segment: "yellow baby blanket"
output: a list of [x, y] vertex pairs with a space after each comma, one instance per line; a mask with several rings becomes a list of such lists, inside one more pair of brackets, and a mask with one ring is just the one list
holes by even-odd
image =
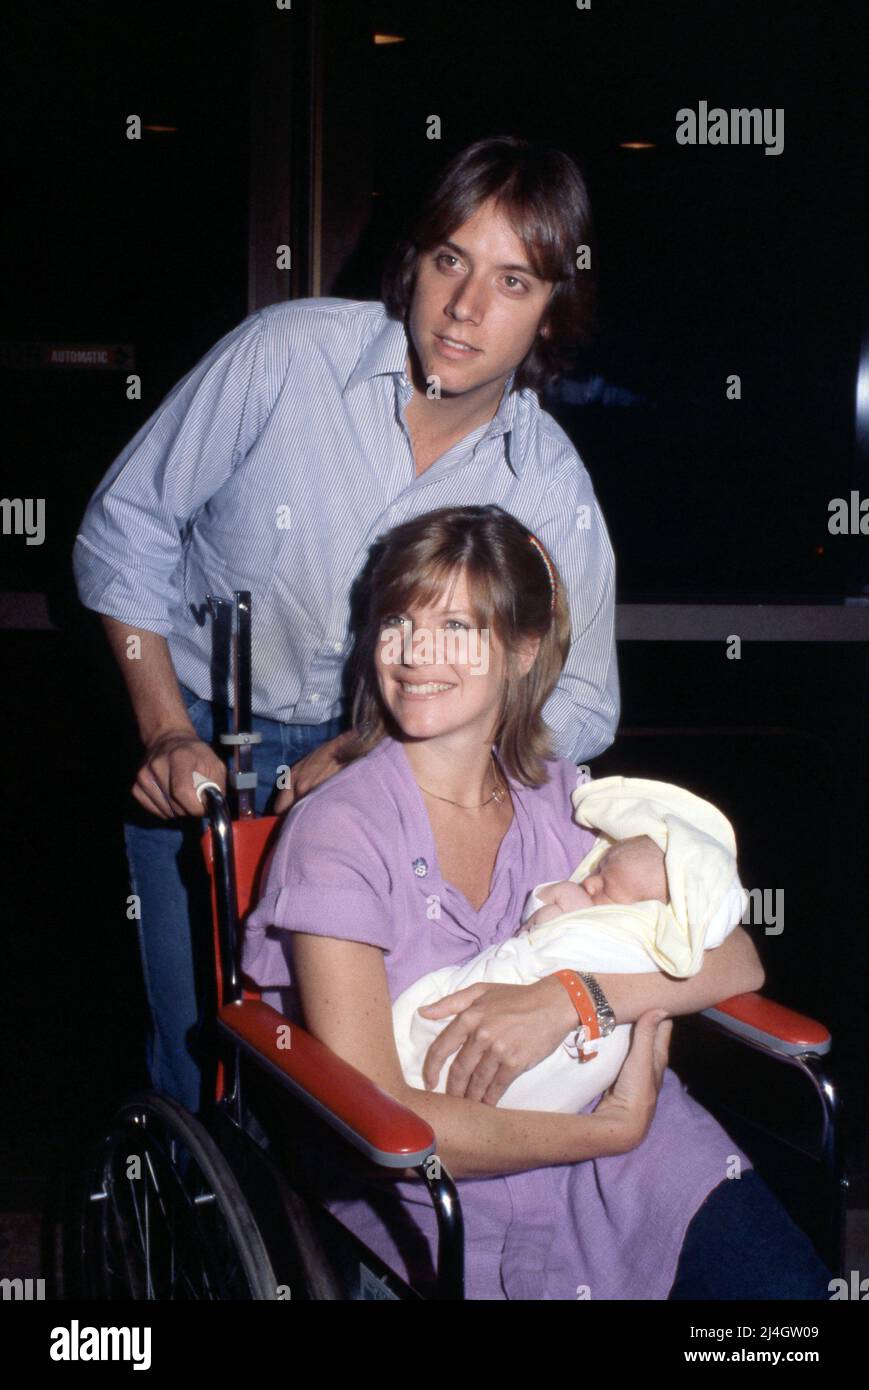
[[732, 825], [717, 807], [680, 786], [644, 779], [613, 776], [580, 784], [572, 795], [576, 823], [598, 832], [595, 843], [570, 878], [579, 883], [588, 876], [615, 841], [647, 834], [664, 853], [670, 904], [651, 901], [624, 908], [595, 908], [596, 925], [606, 931], [606, 918], [611, 917], [615, 936], [622, 937], [629, 917], [631, 931], [657, 965], [669, 974], [685, 978], [699, 971], [704, 950], [718, 944], [742, 917], [748, 900], [737, 876], [736, 839]]

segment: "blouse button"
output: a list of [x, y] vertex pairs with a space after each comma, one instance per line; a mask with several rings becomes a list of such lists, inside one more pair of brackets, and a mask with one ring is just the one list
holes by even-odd
[[425, 877], [428, 872], [428, 866], [426, 860], [421, 857], [415, 859], [412, 865], [415, 875], [419, 877]]

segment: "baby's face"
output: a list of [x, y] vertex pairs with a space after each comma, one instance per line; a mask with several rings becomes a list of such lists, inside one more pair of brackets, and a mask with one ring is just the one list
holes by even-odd
[[581, 885], [591, 901], [591, 905], [625, 905], [648, 900], [668, 902], [668, 888], [664, 863], [664, 854], [648, 836], [637, 836], [619, 842], [611, 847], [603, 857], [595, 870], [583, 880]]
[[668, 888], [663, 853], [648, 836], [639, 836], [614, 844], [602, 858], [596, 870], [580, 884], [567, 880], [540, 888], [538, 896], [542, 904], [526, 923], [528, 929], [544, 925], [565, 913], [605, 905], [626, 905], [649, 900], [668, 901]]

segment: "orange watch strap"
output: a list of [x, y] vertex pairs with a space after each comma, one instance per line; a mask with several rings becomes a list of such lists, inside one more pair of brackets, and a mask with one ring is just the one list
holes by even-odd
[[569, 994], [577, 1012], [581, 1026], [585, 1031], [585, 1041], [597, 1040], [601, 1035], [595, 1006], [585, 984], [576, 972], [564, 969], [554, 972], [554, 976], [560, 981]]

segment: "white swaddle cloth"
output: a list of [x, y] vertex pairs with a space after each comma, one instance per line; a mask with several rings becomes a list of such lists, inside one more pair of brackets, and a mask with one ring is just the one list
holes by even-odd
[[[404, 1075], [410, 1084], [422, 1088], [422, 1065], [430, 1045], [451, 1019], [424, 1020], [417, 1009], [477, 982], [529, 984], [562, 968], [617, 973], [644, 972], [656, 967], [675, 977], [687, 977], [699, 971], [704, 950], [718, 946], [741, 920], [748, 900], [737, 875], [735, 835], [729, 821], [715, 806], [680, 787], [651, 780], [616, 776], [579, 784], [572, 796], [576, 823], [599, 832], [594, 844], [569, 879], [582, 883], [616, 841], [647, 834], [664, 853], [670, 902], [646, 901], [628, 905], [605, 905], [565, 913], [544, 925], [522, 930], [463, 964], [431, 972], [405, 990], [393, 1003], [394, 1032]], [[629, 1048], [631, 1024], [624, 1024], [593, 1044], [598, 1056], [582, 1062], [566, 1041], [538, 1065], [515, 1078], [498, 1103], [507, 1108], [577, 1112], [614, 1083]], [[529, 896], [522, 922], [539, 906], [539, 887]], [[443, 1066], [436, 1090], [444, 1092], [450, 1061]]]

